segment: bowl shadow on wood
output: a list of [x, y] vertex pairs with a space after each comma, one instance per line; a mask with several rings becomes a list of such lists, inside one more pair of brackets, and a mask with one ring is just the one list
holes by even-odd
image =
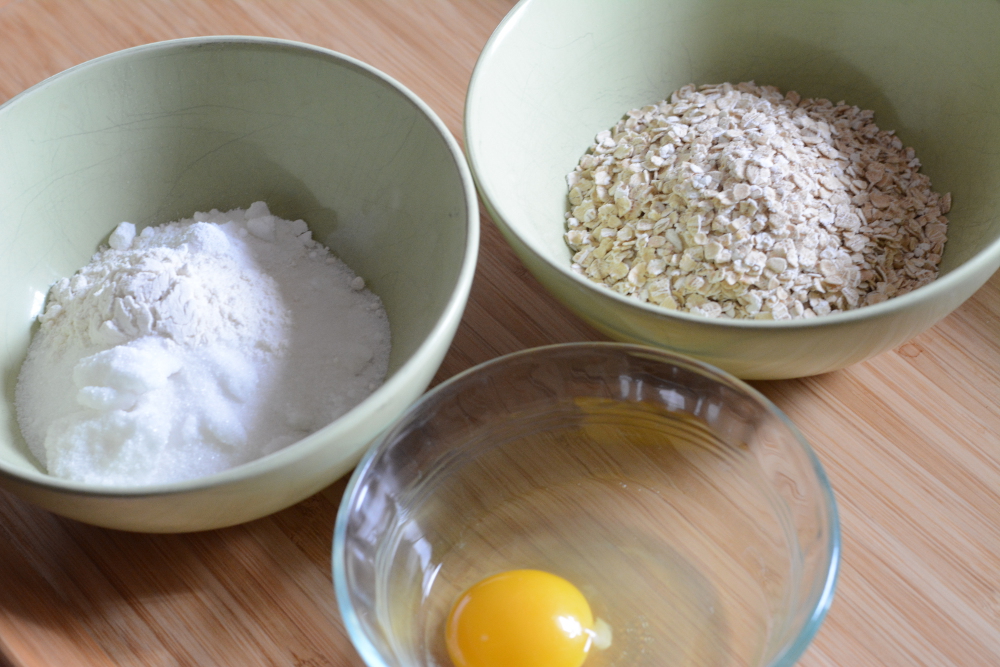
[[[252, 650], [254, 635], [272, 632], [291, 637], [304, 633], [289, 621], [289, 596], [279, 592], [290, 585], [302, 587], [320, 607], [333, 606], [328, 559], [337, 505], [330, 498], [341, 494], [347, 479], [336, 482], [329, 489], [277, 514], [240, 526], [183, 535], [134, 533], [91, 526], [51, 514], [0, 490], [0, 561], [4, 569], [4, 585], [0, 587], [0, 616], [14, 616], [70, 642], [80, 632], [79, 645], [94, 642], [112, 658], [120, 657], [128, 664], [158, 664], [164, 650], [183, 664], [197, 664], [197, 656], [207, 648], [196, 644], [212, 637], [222, 645], [210, 647], [214, 651]], [[133, 609], [149, 610], [155, 617], [134, 614]], [[158, 613], [173, 617], [173, 622], [155, 620]], [[320, 588], [308, 585], [321, 576]], [[240, 610], [253, 610], [249, 616]]]

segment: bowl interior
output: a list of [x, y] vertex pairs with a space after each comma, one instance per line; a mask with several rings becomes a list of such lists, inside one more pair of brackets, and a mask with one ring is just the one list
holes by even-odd
[[392, 333], [390, 379], [430, 336], [449, 304], [461, 272], [469, 238], [467, 199], [456, 158], [442, 132], [421, 107], [368, 67], [322, 49], [286, 42], [245, 38], [205, 38], [155, 44], [110, 55], [55, 76], [0, 107], [0, 322], [4, 401], [0, 402], [0, 464], [10, 471], [39, 471], [17, 428], [13, 407], [14, 387], [37, 314], [52, 283], [82, 267], [119, 222], [127, 219], [140, 228], [191, 216], [195, 211], [244, 207], [263, 199], [280, 218], [306, 220], [315, 236], [359, 274], [386, 305]]
[[511, 569], [532, 568], [554, 572], [575, 584], [588, 599], [595, 615], [612, 626], [612, 644], [605, 651], [591, 649], [586, 665], [791, 665], [815, 632], [831, 599], [840, 537], [832, 495], [819, 464], [793, 426], [753, 390], [704, 366], [646, 348], [603, 344], [583, 344], [533, 350], [491, 361], [435, 389], [411, 409], [358, 468], [342, 504], [334, 541], [334, 579], [346, 626], [366, 662], [373, 667], [451, 664], [443, 647], [443, 622], [459, 593], [484, 577]]
[[994, 64], [1000, 61], [1000, 5], [982, 0], [960, 4], [905, 0], [804, 3], [793, 0], [638, 0], [624, 4], [609, 0], [531, 0], [521, 3], [498, 30], [477, 66], [467, 107], [467, 146], [481, 189], [502, 220], [533, 251], [569, 274], [570, 252], [563, 240], [567, 176], [601, 130], [610, 128], [627, 110], [659, 101], [682, 85], [754, 80], [809, 97], [822, 97], [874, 110], [880, 128], [896, 130], [906, 146], [913, 146], [936, 190], [953, 194], [949, 239], [942, 260], [942, 276], [956, 269], [1000, 236], [1000, 120], [994, 111], [1000, 103], [1000, 77]]

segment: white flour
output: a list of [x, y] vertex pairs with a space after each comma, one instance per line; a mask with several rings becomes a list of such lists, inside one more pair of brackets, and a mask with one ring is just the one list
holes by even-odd
[[260, 201], [245, 211], [198, 213], [192, 219], [145, 229], [136, 237], [134, 225], [122, 223], [89, 265], [53, 286], [18, 380], [16, 402], [19, 425], [34, 455], [56, 476], [93, 484], [134, 485], [171, 482], [212, 474], [278, 450], [327, 425], [361, 401], [381, 383], [387, 371], [390, 337], [388, 320], [379, 298], [364, 288], [364, 281], [313, 239], [304, 222], [276, 219]]

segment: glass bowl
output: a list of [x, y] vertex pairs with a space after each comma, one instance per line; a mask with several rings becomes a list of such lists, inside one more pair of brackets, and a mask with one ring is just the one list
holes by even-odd
[[818, 628], [832, 600], [839, 557], [839, 526], [833, 493], [819, 461], [795, 426], [766, 398], [746, 384], [706, 364], [651, 348], [613, 343], [584, 343], [537, 348], [491, 360], [439, 385], [409, 409], [366, 455], [351, 479], [337, 517], [333, 547], [333, 573], [338, 602], [351, 639], [369, 667], [451, 666], [444, 644], [444, 620], [457, 597], [471, 585], [497, 572], [528, 568], [549, 571], [570, 581], [586, 595], [594, 614], [612, 627], [611, 647], [591, 650], [583, 666], [790, 666], [799, 658]]

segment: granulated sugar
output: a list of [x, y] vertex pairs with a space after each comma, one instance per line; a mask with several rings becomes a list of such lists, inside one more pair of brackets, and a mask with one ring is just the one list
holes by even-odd
[[574, 252], [572, 269], [621, 294], [668, 308], [712, 317], [767, 319], [805, 318], [872, 305], [924, 286], [935, 278], [945, 242], [951, 196], [934, 193], [915, 153], [890, 131], [880, 130], [873, 121], [873, 112], [823, 99], [801, 99], [794, 91], [783, 96], [776, 88], [749, 83], [680, 88], [667, 100], [629, 112], [611, 131], [604, 131], [568, 178], [571, 209], [567, 214], [567, 242]]
[[142, 230], [138, 237], [132, 224], [123, 222], [85, 268], [54, 285], [18, 380], [16, 402], [19, 425], [32, 451], [52, 475], [95, 485], [141, 485], [176, 481], [212, 474], [278, 450], [327, 425], [360, 402], [382, 382], [387, 371], [390, 339], [388, 319], [378, 297], [364, 288], [364, 281], [313, 239], [304, 222], [275, 219], [262, 201], [243, 211], [198, 213], [191, 219]]

